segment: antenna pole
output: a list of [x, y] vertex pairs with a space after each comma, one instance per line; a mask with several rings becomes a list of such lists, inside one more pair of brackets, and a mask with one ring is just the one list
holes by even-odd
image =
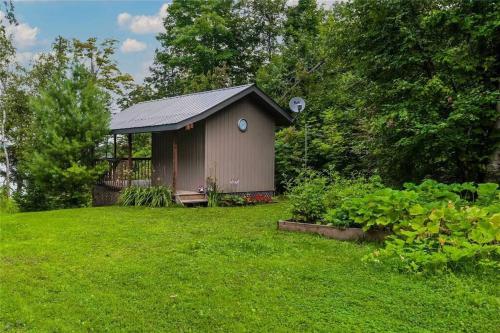
[[[306, 114], [304, 111], [304, 169], [308, 168], [307, 167], [308, 157], [308, 126], [307, 121]], [[302, 106], [299, 106], [299, 112], [302, 111]]]

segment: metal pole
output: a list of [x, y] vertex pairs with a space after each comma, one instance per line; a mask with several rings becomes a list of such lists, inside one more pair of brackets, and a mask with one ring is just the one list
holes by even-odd
[[[304, 114], [304, 156], [304, 168], [307, 168], [308, 156], [308, 126], [305, 111]], [[299, 106], [299, 112], [303, 111], [302, 110], [301, 106]]]

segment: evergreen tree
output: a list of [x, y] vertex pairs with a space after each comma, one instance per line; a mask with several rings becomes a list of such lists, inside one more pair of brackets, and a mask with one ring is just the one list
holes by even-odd
[[77, 207], [89, 205], [91, 200], [91, 188], [101, 170], [99, 166], [95, 166], [94, 155], [94, 150], [96, 146], [108, 132], [109, 120], [110, 116], [107, 107], [109, 97], [97, 84], [94, 76], [81, 66], [77, 65], [69, 71], [69, 77], [66, 77], [65, 72], [57, 72], [52, 78], [50, 84], [29, 102], [34, 116], [32, 131], [36, 139], [30, 149], [25, 152], [22, 167], [27, 176], [28, 184], [25, 192], [20, 194], [20, 202], [24, 209], [48, 209], [68, 207]]

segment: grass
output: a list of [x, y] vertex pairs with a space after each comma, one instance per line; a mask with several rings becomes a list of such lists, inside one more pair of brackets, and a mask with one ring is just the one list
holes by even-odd
[[276, 221], [287, 216], [284, 203], [251, 207], [229, 208], [179, 208], [159, 209], [114, 207], [81, 209], [7, 215], [1, 216], [0, 269], [0, 330], [41, 332], [76, 331], [227, 331], [281, 332], [300, 331], [343, 332], [347, 331], [440, 332], [446, 331], [495, 332], [500, 327], [499, 312], [499, 291], [497, 276], [490, 274], [437, 275], [430, 277], [397, 273], [386, 267], [362, 264], [360, 260], [373, 246], [324, 239], [318, 236], [276, 231]]

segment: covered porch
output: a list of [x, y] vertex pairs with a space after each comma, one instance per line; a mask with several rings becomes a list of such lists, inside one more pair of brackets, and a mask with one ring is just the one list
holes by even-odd
[[[98, 195], [105, 196], [104, 201], [116, 201], [119, 191], [130, 186], [146, 187], [163, 185], [171, 188], [176, 202], [183, 204], [207, 202], [205, 193], [199, 191], [198, 187], [203, 186], [204, 182], [194, 187], [192, 182], [191, 186], [186, 186], [186, 181], [192, 178], [191, 166], [184, 163], [186, 151], [180, 152], [178, 147], [186, 148], [186, 144], [191, 140], [193, 125], [189, 125], [182, 129], [174, 131], [151, 132], [146, 134], [151, 135], [151, 151], [149, 157], [133, 157], [135, 133], [113, 134], [113, 140], [112, 157], [107, 157], [98, 161], [106, 166], [106, 170], [97, 181], [100, 192]], [[119, 156], [117, 146], [117, 135], [123, 135], [126, 140], [126, 156]], [[182, 176], [179, 181], [179, 163], [185, 172], [180, 172]], [[106, 191], [115, 192], [110, 194], [102, 193]]]

